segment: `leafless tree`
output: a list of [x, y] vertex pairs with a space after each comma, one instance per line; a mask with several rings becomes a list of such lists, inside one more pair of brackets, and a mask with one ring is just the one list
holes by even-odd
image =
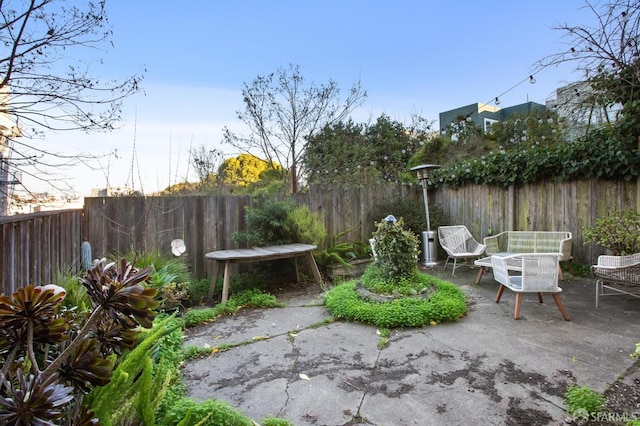
[[222, 153], [214, 148], [209, 148], [204, 145], [200, 145], [190, 151], [190, 162], [193, 166], [197, 175], [201, 189], [210, 189], [215, 186], [217, 178], [217, 173], [222, 161]]
[[582, 73], [587, 84], [587, 91], [584, 84], [570, 88], [575, 105], [593, 113], [594, 108], [603, 108], [605, 113], [613, 106], [617, 104], [619, 113], [633, 106], [640, 98], [640, 3], [636, 0], [613, 0], [592, 2], [587, 0], [584, 7], [593, 13], [594, 25], [573, 25], [566, 23], [556, 26], [555, 30], [563, 31], [567, 46], [565, 50], [542, 59], [538, 65], [542, 67], [553, 66], [568, 62], [576, 64], [576, 69]]
[[248, 126], [250, 134], [246, 135], [235, 134], [225, 127], [223, 131], [225, 142], [244, 152], [263, 155], [268, 162], [282, 165], [290, 180], [292, 193], [297, 192], [298, 177], [304, 175], [304, 166], [301, 162], [307, 145], [307, 141], [325, 126], [341, 121], [363, 102], [366, 96], [358, 82], [351, 87], [349, 94], [343, 102], [339, 97], [340, 90], [337, 83], [331, 79], [327, 85], [306, 84], [298, 66], [291, 65], [287, 68], [280, 68], [274, 73], [264, 76], [259, 76], [250, 84], [244, 84], [242, 91], [245, 109], [237, 112], [238, 119]]
[[[76, 130], [87, 131], [110, 131], [121, 117], [121, 100], [140, 90], [141, 75], [136, 75], [120, 80], [106, 80], [95, 77], [90, 69], [100, 61], [101, 48], [110, 41], [111, 34], [105, 9], [105, 1], [83, 1], [70, 3], [60, 0], [0, 0], [0, 74], [0, 91], [3, 96], [0, 109], [2, 141], [1, 145], [3, 168], [8, 174], [0, 178], [0, 197], [6, 196], [8, 184], [17, 171], [41, 176], [38, 167], [73, 164], [84, 160], [81, 155], [66, 155], [49, 152], [38, 148], [36, 139], [52, 131]], [[9, 173], [9, 166], [15, 170]]]

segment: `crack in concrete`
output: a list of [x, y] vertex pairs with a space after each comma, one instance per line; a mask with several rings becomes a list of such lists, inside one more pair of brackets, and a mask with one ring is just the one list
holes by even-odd
[[[365, 419], [361, 413], [361, 409], [365, 399], [369, 392], [369, 386], [365, 386], [363, 392], [361, 399], [360, 397], [360, 402], [357, 407], [356, 414], [354, 415], [352, 421], [357, 419], [361, 420]], [[374, 362], [369, 374], [370, 378], [374, 381], [374, 376], [378, 368], [379, 363], [381, 354], [383, 349], [379, 349], [375, 362]]]
[[[294, 332], [290, 331], [287, 333], [290, 339], [288, 339], [291, 345], [291, 355], [286, 356], [293, 358], [291, 369], [292, 373], [296, 372], [299, 359], [299, 352], [295, 345], [295, 336]], [[289, 377], [286, 382], [284, 390], [286, 397], [285, 401], [281, 407], [278, 411], [277, 417], [280, 417], [283, 412], [286, 408], [288, 404], [291, 397], [289, 393], [289, 388], [293, 377]]]

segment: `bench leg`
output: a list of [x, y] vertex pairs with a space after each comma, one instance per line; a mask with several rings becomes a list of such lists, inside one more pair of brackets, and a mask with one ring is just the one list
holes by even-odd
[[323, 283], [322, 277], [317, 266], [317, 264], [314, 257], [313, 256], [312, 252], [307, 252], [307, 259], [312, 270], [313, 275], [315, 280], [322, 290], [325, 290], [324, 281]]
[[230, 261], [225, 261], [224, 271], [223, 286], [221, 301], [223, 303], [227, 301], [228, 299], [230, 275]]
[[295, 272], [297, 284], [300, 284], [300, 277], [298, 265], [297, 258], [293, 258], [294, 262]]
[[220, 269], [219, 265], [219, 261], [215, 260], [214, 259], [213, 269], [210, 287], [208, 295], [208, 299], [212, 301], [213, 297], [217, 283], [217, 281]]

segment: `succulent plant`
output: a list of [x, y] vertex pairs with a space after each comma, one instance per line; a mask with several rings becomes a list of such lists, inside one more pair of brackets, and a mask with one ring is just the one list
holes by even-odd
[[0, 360], [3, 366], [0, 372], [0, 424], [48, 425], [57, 424], [90, 425], [98, 423], [91, 412], [82, 406], [82, 396], [95, 387], [109, 383], [116, 359], [113, 355], [136, 345], [139, 326], [150, 328], [156, 316], [156, 290], [143, 285], [149, 278], [153, 268], [137, 270], [124, 258], [117, 263], [107, 263], [105, 259], [98, 261], [81, 280], [93, 305], [90, 315], [86, 316], [62, 308], [66, 290], [56, 285], [35, 286], [31, 285], [19, 289], [10, 296], [0, 296]]

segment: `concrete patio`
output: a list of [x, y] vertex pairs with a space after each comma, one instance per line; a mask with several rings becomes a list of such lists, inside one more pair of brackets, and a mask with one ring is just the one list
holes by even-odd
[[472, 420], [491, 425], [517, 424], [556, 425], [564, 423], [566, 416], [561, 404], [567, 385], [577, 383], [602, 392], [621, 376], [631, 385], [640, 375], [631, 355], [640, 339], [640, 300], [619, 297], [602, 300], [599, 308], [595, 308], [593, 279], [561, 280], [562, 298], [572, 321], [564, 321], [552, 298], [547, 296], [544, 304], [539, 304], [535, 294], [526, 295], [523, 301], [520, 320], [513, 320], [514, 294], [507, 291], [499, 304], [493, 303], [498, 286], [491, 273], [486, 273], [478, 285], [474, 284], [478, 269], [460, 268], [452, 278], [450, 267], [447, 271], [437, 268], [428, 272], [456, 284], [469, 296], [469, 314], [457, 322], [415, 329], [393, 329], [387, 348], [379, 349], [377, 345], [381, 338], [374, 326], [343, 322], [333, 322], [322, 304], [322, 294], [316, 286], [283, 289], [276, 296], [288, 306], [281, 309], [244, 310], [239, 313], [187, 331], [186, 345], [244, 344], [186, 364], [183, 370], [191, 397], [198, 399], [214, 398], [227, 401], [258, 422], [268, 416], [284, 418], [296, 425], [436, 425], [465, 424]]

